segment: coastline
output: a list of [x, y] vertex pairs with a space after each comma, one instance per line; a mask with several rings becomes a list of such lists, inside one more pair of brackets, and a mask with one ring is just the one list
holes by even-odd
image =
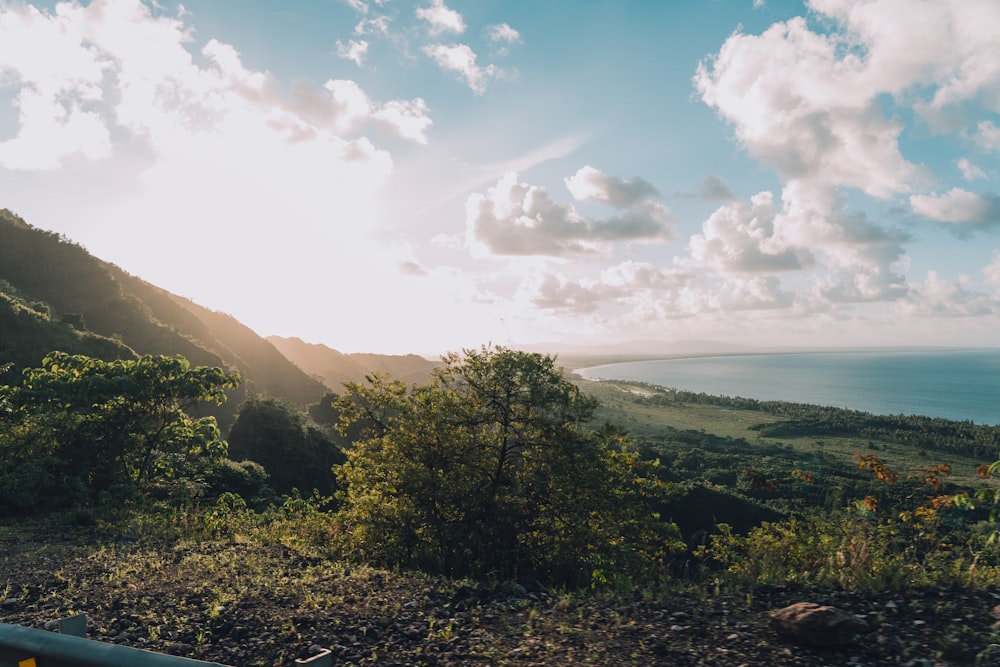
[[686, 359], [700, 359], [751, 356], [773, 356], [799, 354], [848, 354], [869, 353], [888, 354], [892, 353], [959, 352], [993, 351], [1000, 352], [1000, 348], [979, 347], [925, 346], [876, 346], [865, 347], [767, 348], [750, 348], [738, 350], [704, 350], [669, 353], [599, 353], [587, 354], [571, 353], [565, 354], [557, 353], [557, 364], [579, 376], [579, 372], [618, 364]]
[[[812, 350], [752, 351], [730, 351], [704, 354], [575, 356], [562, 365], [574, 378], [587, 382], [628, 380], [666, 389], [671, 388], [710, 395], [827, 406], [887, 415], [915, 415], [992, 425], [1000, 424], [1000, 411], [995, 406], [1000, 395], [1000, 348], [975, 348], [914, 347], [908, 348], [847, 348]], [[685, 362], [665, 371], [670, 361]], [[780, 358], [800, 355], [801, 360]]]

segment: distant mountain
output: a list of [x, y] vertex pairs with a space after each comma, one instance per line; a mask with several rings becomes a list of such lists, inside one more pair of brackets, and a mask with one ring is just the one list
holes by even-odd
[[218, 366], [239, 371], [244, 382], [222, 409], [214, 411], [224, 428], [244, 398], [264, 393], [302, 406], [316, 401], [327, 391], [322, 383], [303, 372], [263, 338], [228, 315], [206, 309], [185, 298], [167, 292], [94, 257], [82, 247], [57, 234], [37, 229], [7, 210], [0, 210], [0, 367], [10, 361], [14, 367], [0, 382], [15, 381], [19, 369], [38, 365], [45, 353], [56, 350], [108, 359], [150, 354], [183, 355], [194, 365]]
[[374, 373], [385, 373], [408, 384], [424, 384], [430, 377], [432, 371], [438, 364], [418, 355], [384, 355], [364, 353], [345, 354], [322, 344], [307, 343], [296, 337], [288, 338], [270, 336], [266, 339], [277, 349], [301, 369], [319, 379], [332, 391], [340, 393], [345, 382], [364, 382], [365, 376]]

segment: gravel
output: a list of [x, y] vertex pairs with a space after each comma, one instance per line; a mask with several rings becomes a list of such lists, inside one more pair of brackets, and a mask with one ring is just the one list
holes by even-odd
[[[1000, 591], [933, 588], [901, 591], [869, 592], [809, 589], [795, 586], [762, 586], [751, 592], [717, 591], [714, 585], [660, 593], [638, 590], [615, 596], [554, 592], [511, 583], [488, 586], [415, 574], [351, 567], [280, 545], [253, 545], [234, 542], [184, 542], [161, 546], [71, 544], [0, 536], [0, 622], [39, 628], [52, 627], [52, 621], [85, 611], [90, 639], [238, 666], [289, 665], [329, 649], [336, 665], [574, 665], [851, 666], [902, 665], [908, 667], [959, 665], [1000, 666], [1000, 635], [993, 627], [1000, 615]], [[779, 636], [770, 625], [770, 612], [801, 601], [830, 605], [859, 616], [866, 625], [846, 646], [824, 649], [802, 646]]]

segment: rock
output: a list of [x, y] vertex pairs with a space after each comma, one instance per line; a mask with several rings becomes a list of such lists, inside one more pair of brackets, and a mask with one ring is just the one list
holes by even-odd
[[771, 625], [782, 636], [804, 644], [820, 647], [840, 646], [850, 643], [855, 635], [866, 628], [866, 624], [856, 616], [832, 606], [825, 606], [810, 602], [799, 602], [771, 613]]

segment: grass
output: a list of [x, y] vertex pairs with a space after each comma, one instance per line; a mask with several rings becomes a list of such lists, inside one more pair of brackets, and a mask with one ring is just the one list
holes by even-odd
[[953, 472], [949, 479], [952, 484], [981, 486], [982, 482], [976, 471], [976, 465], [990, 462], [954, 453], [926, 452], [909, 446], [877, 439], [830, 436], [763, 437], [752, 427], [784, 421], [782, 417], [758, 410], [733, 408], [709, 404], [680, 402], [663, 405], [646, 405], [635, 402], [637, 397], [651, 392], [649, 388], [626, 382], [577, 380], [575, 384], [602, 403], [597, 415], [598, 420], [617, 424], [636, 437], [657, 438], [669, 449], [674, 434], [679, 431], [695, 431], [735, 441], [746, 441], [746, 453], [794, 462], [819, 459], [829, 466], [849, 470], [857, 465], [856, 452], [877, 453], [903, 476], [920, 472], [927, 466], [946, 461], [952, 465]]

